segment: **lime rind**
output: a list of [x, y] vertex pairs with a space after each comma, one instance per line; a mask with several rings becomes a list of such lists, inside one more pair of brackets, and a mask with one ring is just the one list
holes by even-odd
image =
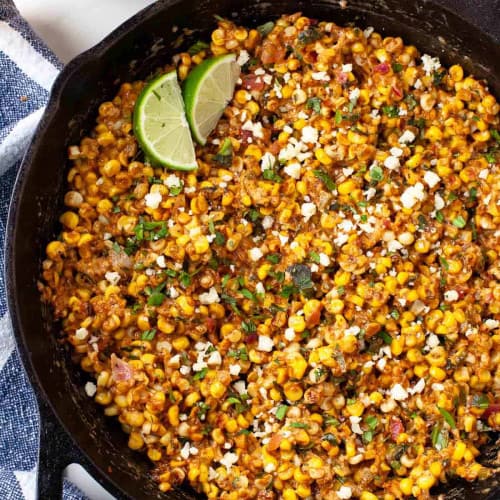
[[194, 138], [199, 144], [204, 145], [209, 135], [214, 129], [233, 95], [235, 85], [240, 73], [240, 68], [236, 61], [236, 54], [228, 54], [207, 59], [194, 68], [188, 76], [184, 84], [183, 93], [186, 110], [186, 115]]
[[155, 79], [146, 86], [138, 98], [134, 112], [134, 133], [141, 147], [147, 156], [156, 164], [167, 166], [173, 169], [184, 170], [192, 170], [197, 168], [197, 164], [194, 147], [185, 113], [184, 104], [180, 87], [178, 83], [176, 71], [172, 71]]

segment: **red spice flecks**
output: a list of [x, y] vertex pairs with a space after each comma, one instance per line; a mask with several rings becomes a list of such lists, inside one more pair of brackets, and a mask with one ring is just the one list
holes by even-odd
[[392, 88], [392, 90], [395, 95], [398, 99], [401, 99], [403, 96], [403, 92], [397, 87], [393, 85]]
[[399, 435], [404, 431], [404, 427], [401, 420], [397, 417], [393, 417], [391, 420], [390, 425], [390, 431], [391, 437], [393, 441], [396, 441]]
[[386, 74], [389, 72], [390, 68], [389, 64], [384, 62], [375, 66], [373, 68], [375, 72], [382, 74]]

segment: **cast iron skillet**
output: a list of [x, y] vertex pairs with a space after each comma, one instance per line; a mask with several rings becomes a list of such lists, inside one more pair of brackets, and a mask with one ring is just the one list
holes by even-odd
[[[345, 9], [335, 0], [288, 1], [283, 0], [162, 0], [141, 12], [119, 28], [98, 45], [69, 63], [54, 84], [49, 104], [20, 170], [9, 214], [6, 270], [10, 311], [20, 354], [36, 392], [44, 415], [55, 413], [67, 432], [60, 432], [59, 425], [52, 417], [42, 423], [39, 486], [39, 498], [52, 500], [60, 496], [61, 470], [72, 461], [79, 461], [111, 492], [120, 498], [162, 498], [149, 473], [150, 465], [142, 455], [128, 449], [125, 436], [114, 419], [105, 419], [100, 408], [84, 394], [85, 375], [70, 362], [68, 349], [56, 341], [60, 333], [48, 310], [41, 306], [36, 284], [40, 272], [45, 246], [59, 231], [57, 216], [61, 213], [67, 167], [66, 152], [68, 145], [76, 143], [93, 126], [99, 103], [112, 97], [121, 82], [144, 78], [178, 51], [178, 42], [183, 49], [197, 39], [206, 38], [214, 26], [213, 14], [236, 18], [241, 25], [254, 26], [285, 13], [301, 11], [310, 17], [334, 21], [339, 24], [354, 23], [361, 27], [372, 26], [384, 34], [398, 35], [428, 53], [439, 56], [446, 66], [458, 62], [475, 75], [488, 80], [499, 97], [500, 93], [500, 49], [493, 39], [461, 18], [435, 3], [423, 0], [349, 0]], [[468, 484], [454, 479], [440, 489], [448, 498], [473, 500], [500, 497], [499, 475], [483, 483]], [[493, 23], [486, 17], [494, 14], [499, 2], [487, 0], [483, 4], [483, 22], [490, 27]], [[200, 497], [187, 487], [162, 496], [175, 499]], [[195, 31], [189, 36], [178, 39], [185, 26]], [[488, 456], [494, 456], [498, 447], [492, 445]]]

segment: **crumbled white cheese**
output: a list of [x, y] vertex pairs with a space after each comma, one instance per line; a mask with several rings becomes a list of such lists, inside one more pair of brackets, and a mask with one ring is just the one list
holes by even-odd
[[329, 266], [331, 261], [330, 260], [329, 256], [322, 252], [319, 255], [319, 264], [325, 267]]
[[169, 188], [178, 188], [182, 186], [182, 182], [181, 179], [174, 174], [170, 174], [164, 181], [164, 184]]
[[338, 497], [343, 500], [346, 500], [351, 498], [352, 494], [352, 489], [349, 487], [345, 486], [341, 486], [339, 490], [336, 492]]
[[186, 442], [180, 451], [180, 456], [185, 460], [189, 458], [190, 452], [190, 443], [188, 442]]
[[185, 376], [189, 374], [191, 371], [191, 367], [186, 365], [182, 365], [179, 370], [181, 374]]
[[177, 291], [175, 287], [171, 286], [168, 290], [169, 296], [174, 299], [178, 297], [179, 296], [179, 292]]
[[417, 202], [425, 199], [425, 195], [423, 183], [418, 182], [413, 186], [408, 187], [403, 193], [400, 198], [401, 202], [405, 208], [412, 208]]
[[266, 74], [262, 76], [262, 79], [266, 85], [270, 85], [272, 81], [272, 76], [268, 74]]
[[359, 334], [361, 330], [359, 326], [355, 325], [352, 326], [346, 329], [345, 330], [344, 332], [345, 336], [349, 336], [350, 335], [355, 336]]
[[444, 390], [444, 385], [440, 383], [433, 383], [431, 387], [433, 391], [440, 392]]
[[295, 179], [299, 179], [300, 177], [301, 171], [301, 167], [299, 163], [295, 162], [294, 162], [285, 166], [283, 170], [286, 174]]
[[248, 52], [245, 50], [241, 50], [236, 61], [239, 66], [243, 66], [244, 65], [250, 60], [250, 56]]
[[267, 215], [263, 217], [262, 222], [262, 227], [267, 230], [268, 229], [269, 229], [273, 226], [274, 222], [274, 221], [273, 217]]
[[395, 240], [391, 240], [390, 242], [389, 240], [387, 247], [390, 253], [391, 252], [396, 252], [401, 249], [403, 248], [403, 246], [399, 241]]
[[377, 361], [376, 366], [379, 371], [383, 372], [387, 363], [387, 359], [386, 358], [382, 358]]
[[296, 335], [294, 330], [292, 329], [294, 328], [286, 328], [284, 334], [285, 339], [291, 342], [294, 340]]
[[428, 170], [426, 171], [425, 171], [423, 179], [426, 184], [431, 188], [435, 186], [439, 183], [441, 179], [439, 175], [438, 175], [434, 172]]
[[145, 198], [145, 202], [146, 206], [153, 209], [157, 209], [162, 201], [162, 197], [161, 193], [157, 192], [154, 192], [146, 194]]
[[428, 75], [430, 75], [441, 67], [441, 63], [437, 57], [433, 57], [427, 54], [425, 54], [421, 56], [421, 60], [423, 65], [424, 72]]
[[258, 341], [257, 350], [265, 352], [271, 352], [273, 349], [274, 345], [273, 341], [270, 337], [262, 335], [258, 335]]
[[402, 156], [403, 152], [404, 151], [400, 148], [396, 147], [392, 147], [390, 150], [390, 154], [395, 157], [398, 158]]
[[415, 135], [412, 131], [408, 130], [407, 130], [403, 132], [403, 133], [399, 138], [399, 143], [402, 144], [406, 144], [411, 143], [415, 140], [416, 136]]
[[394, 156], [388, 156], [384, 161], [384, 166], [389, 169], [392, 170], [393, 170], [399, 167], [400, 166], [400, 162], [398, 158]]
[[311, 126], [305, 126], [302, 130], [301, 140], [305, 143], [316, 143], [318, 140], [318, 130]]
[[349, 100], [354, 103], [356, 103], [359, 98], [360, 94], [360, 89], [356, 87], [357, 88], [353, 88], [349, 93]]
[[263, 171], [268, 170], [273, 168], [276, 162], [276, 158], [272, 153], [268, 152], [266, 152], [262, 157], [260, 162], [261, 170]]
[[440, 344], [439, 337], [433, 333], [431, 333], [428, 337], [426, 341], [426, 345], [431, 349], [438, 346]]
[[77, 329], [75, 333], [75, 338], [79, 340], [83, 340], [87, 337], [89, 332], [88, 332], [87, 328], [82, 327], [82, 328]]
[[207, 361], [208, 366], [216, 366], [221, 364], [222, 363], [222, 359], [220, 354], [218, 351], [215, 351], [211, 352]]
[[258, 294], [265, 294], [265, 290], [264, 286], [262, 282], [258, 282], [255, 288], [255, 292]]
[[487, 178], [489, 174], [489, 170], [486, 168], [481, 170], [478, 175], [479, 178], [484, 180], [487, 179]]
[[320, 81], [328, 81], [331, 79], [326, 71], [318, 71], [320, 72], [315, 72], [311, 75], [313, 80]]
[[365, 38], [369, 38], [370, 36], [374, 31], [374, 27], [368, 26], [363, 32], [363, 34]]
[[415, 89], [420, 89], [422, 87], [422, 83], [420, 79], [417, 79], [414, 84], [415, 85], [413, 85]]
[[228, 452], [224, 454], [223, 458], [218, 461], [229, 470], [238, 460], [238, 455], [232, 452]]
[[263, 257], [263, 253], [260, 248], [256, 247], [254, 247], [249, 250], [249, 256], [251, 260], [255, 262], [259, 260]]
[[363, 432], [359, 424], [361, 421], [361, 417], [351, 416], [350, 415], [351, 428], [354, 433], [359, 435], [363, 434]]
[[342, 67], [342, 72], [346, 73], [351, 72], [352, 72], [353, 66], [352, 68], [352, 64], [343, 64]]
[[211, 287], [208, 292], [203, 293], [198, 296], [199, 300], [200, 300], [201, 304], [207, 305], [216, 303], [220, 302], [220, 298], [217, 291], [215, 287]]
[[87, 382], [85, 385], [85, 390], [86, 394], [90, 397], [92, 397], [96, 394], [97, 390], [97, 389], [96, 385], [92, 382]]
[[120, 274], [117, 272], [113, 271], [109, 271], [105, 273], [105, 277], [108, 282], [112, 285], [117, 285], [119, 282], [121, 278]]
[[262, 138], [263, 136], [263, 128], [261, 123], [260, 122], [254, 123], [250, 120], [248, 120], [241, 126], [242, 130], [250, 131], [254, 137], [258, 138]]
[[493, 319], [489, 318], [491, 319], [487, 319], [484, 323], [485, 327], [491, 330], [498, 328], [500, 325], [500, 321]]
[[444, 293], [444, 299], [448, 302], [453, 302], [458, 300], [459, 299], [459, 295], [457, 291], [455, 290], [449, 290]]
[[421, 377], [417, 383], [416, 383], [414, 387], [408, 389], [408, 393], [412, 395], [419, 393], [420, 393], [424, 390], [425, 386], [425, 380], [422, 378]]
[[343, 175], [346, 177], [352, 176], [351, 175], [354, 171], [354, 169], [350, 168], [342, 168]]
[[408, 397], [408, 392], [400, 385], [402, 384], [396, 384], [391, 388], [390, 393], [392, 398], [397, 401], [401, 401], [407, 399]]
[[236, 364], [232, 364], [230, 365], [229, 366], [229, 371], [230, 375], [234, 376], [238, 376], [241, 370], [241, 366]]
[[157, 257], [156, 260], [157, 265], [161, 268], [165, 268], [166, 266], [165, 256], [163, 255], [161, 255]]
[[434, 207], [437, 211], [438, 210], [442, 209], [445, 205], [445, 203], [443, 199], [439, 194], [440, 193], [436, 193], [434, 197]]
[[301, 213], [304, 218], [306, 221], [308, 220], [316, 213], [317, 209], [316, 205], [314, 203], [310, 202], [311, 203], [303, 203], [301, 206]]

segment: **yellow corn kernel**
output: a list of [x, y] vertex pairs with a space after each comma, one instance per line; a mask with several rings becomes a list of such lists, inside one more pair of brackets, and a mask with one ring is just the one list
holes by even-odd
[[428, 490], [435, 484], [436, 480], [436, 479], [432, 474], [431, 472], [427, 471], [423, 471], [421, 475], [417, 479], [417, 486], [423, 490]]
[[477, 420], [475, 416], [471, 415], [466, 415], [464, 418], [464, 429], [466, 433], [472, 432], [472, 430], [476, 428], [476, 424]]
[[459, 461], [463, 459], [465, 452], [467, 448], [466, 444], [462, 441], [458, 441], [455, 446], [455, 448], [452, 455], [452, 459], [456, 461]]
[[252, 100], [247, 103], [245, 107], [253, 117], [255, 115], [259, 112], [260, 108], [258, 104], [254, 101]]
[[258, 146], [251, 144], [246, 148], [244, 155], [247, 156], [252, 156], [259, 161], [262, 157], [262, 152]]
[[430, 465], [429, 468], [430, 472], [437, 478], [441, 475], [442, 471], [442, 466], [441, 462], [437, 461], [433, 461]]
[[210, 392], [211, 396], [217, 399], [223, 398], [222, 397], [226, 391], [226, 388], [220, 381], [216, 380], [210, 385]]
[[432, 125], [427, 130], [424, 137], [432, 142], [434, 142], [442, 140], [443, 135], [441, 130], [436, 126]]
[[289, 373], [291, 378], [300, 379], [303, 377], [308, 365], [307, 361], [303, 357], [299, 352], [295, 352], [290, 354], [287, 360]]
[[358, 346], [358, 342], [356, 337], [353, 335], [347, 335], [339, 339], [338, 343], [340, 350], [344, 353], [353, 353], [357, 350]]
[[302, 333], [305, 330], [306, 326], [305, 320], [303, 316], [293, 315], [289, 318], [288, 322], [288, 326], [298, 333]]
[[372, 391], [374, 392], [370, 393], [369, 398], [375, 405], [376, 403], [376, 405], [381, 403], [383, 399], [383, 397], [381, 393], [376, 391]]
[[175, 427], [179, 426], [180, 421], [179, 420], [179, 409], [178, 405], [174, 405], [169, 408], [167, 413], [168, 419], [170, 424]]
[[207, 252], [209, 250], [210, 246], [208, 240], [205, 235], [204, 236], [198, 237], [194, 243], [195, 252], [198, 254], [203, 254]]
[[191, 407], [195, 405], [201, 398], [200, 394], [197, 392], [192, 392], [185, 398], [184, 403], [187, 407]]
[[175, 330], [175, 325], [174, 323], [169, 321], [163, 316], [159, 316], [157, 322], [157, 326], [160, 331], [167, 334], [173, 333]]
[[332, 158], [326, 153], [324, 149], [320, 148], [319, 148], [315, 150], [315, 156], [318, 161], [323, 165], [331, 165], [333, 162]]
[[63, 213], [60, 218], [59, 220], [63, 225], [72, 230], [76, 228], [78, 224], [79, 220], [79, 216], [75, 213], [70, 211], [66, 211], [68, 212]]
[[189, 340], [187, 336], [181, 336], [172, 340], [172, 345], [175, 350], [179, 351], [183, 351], [187, 350], [190, 344]]
[[308, 486], [304, 484], [299, 484], [296, 489], [296, 492], [299, 497], [304, 499], [310, 497], [311, 495], [311, 488]]
[[230, 433], [235, 433], [238, 429], [238, 424], [236, 420], [234, 419], [229, 419], [225, 424], [226, 431]]
[[193, 298], [184, 295], [180, 295], [176, 300], [176, 302], [179, 306], [184, 314], [188, 316], [192, 316], [193, 315], [195, 310]]
[[65, 255], [65, 247], [63, 243], [58, 241], [52, 241], [47, 245], [46, 250], [47, 255], [50, 259], [55, 260]]
[[297, 401], [301, 399], [303, 395], [303, 391], [301, 386], [297, 383], [287, 382], [284, 387], [284, 392], [287, 399], [291, 401]]
[[299, 118], [294, 122], [293, 127], [296, 130], [301, 130], [307, 125], [307, 121], [305, 119]]
[[439, 381], [443, 381], [446, 377], [446, 373], [442, 368], [435, 366], [431, 366], [429, 370], [429, 372], [430, 376]]
[[378, 497], [372, 493], [368, 491], [363, 491], [360, 496], [360, 500], [378, 500]]
[[338, 192], [339, 194], [344, 195], [348, 195], [353, 191], [356, 189], [356, 185], [354, 181], [352, 179], [348, 179], [337, 186]]
[[297, 494], [296, 494], [294, 489], [290, 488], [287, 488], [283, 490], [283, 495], [282, 493], [283, 499], [284, 500], [297, 500]]
[[259, 279], [259, 280], [263, 281], [268, 275], [273, 265], [269, 263], [265, 263], [260, 266], [257, 271], [257, 275]]
[[144, 442], [142, 437], [140, 433], [133, 431], [135, 432], [131, 432], [129, 437], [128, 444], [129, 448], [136, 450], [140, 449], [143, 446]]
[[238, 90], [235, 94], [235, 101], [239, 104], [245, 104], [251, 97], [249, 93], [245, 90], [241, 89], [243, 90]]
[[349, 415], [352, 416], [359, 417], [363, 414], [364, 410], [364, 406], [362, 402], [358, 400], [354, 403], [346, 406], [346, 410]]
[[413, 482], [412, 478], [409, 477], [401, 479], [399, 486], [403, 494], [407, 495], [411, 495], [412, 494]]
[[390, 346], [392, 354], [395, 356], [399, 356], [402, 353], [404, 345], [402, 339], [399, 337], [395, 337], [397, 338], [394, 338]]

